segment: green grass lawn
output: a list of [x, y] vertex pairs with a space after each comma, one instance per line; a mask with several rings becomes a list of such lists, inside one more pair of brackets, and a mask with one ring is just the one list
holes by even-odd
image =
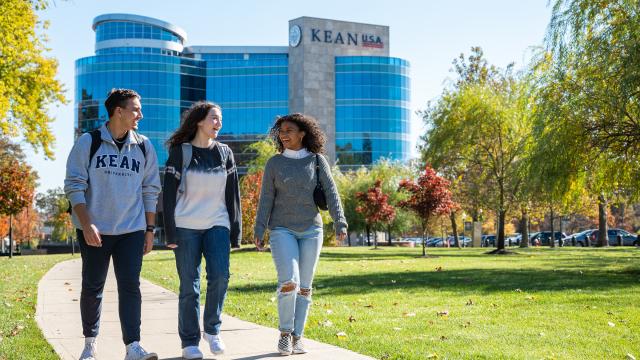
[[37, 285], [42, 276], [56, 263], [67, 259], [71, 259], [71, 255], [47, 255], [43, 256], [17, 256], [12, 259], [5, 257], [0, 257], [0, 359], [59, 359], [54, 350], [44, 338], [34, 318], [36, 309], [37, 293]]
[[[324, 248], [314, 284], [314, 300], [304, 336], [382, 359], [625, 359], [628, 353], [640, 359], [640, 250], [630, 248], [622, 249], [536, 249], [518, 250], [519, 255], [505, 256], [484, 255], [484, 249], [439, 249], [430, 251], [436, 258], [418, 258], [420, 249], [385, 248], [377, 251], [366, 248]], [[232, 276], [225, 310], [227, 314], [271, 327], [277, 327], [275, 270], [269, 253], [234, 252], [231, 258]], [[175, 291], [179, 290], [173, 252], [153, 252], [144, 259], [143, 277]]]

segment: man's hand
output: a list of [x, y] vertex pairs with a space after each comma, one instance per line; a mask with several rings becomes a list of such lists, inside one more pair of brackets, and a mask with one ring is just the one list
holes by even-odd
[[346, 238], [347, 234], [346, 230], [344, 230], [337, 234], [336, 233], [336, 237], [341, 243]]
[[258, 251], [264, 251], [264, 242], [263, 240], [258, 238], [259, 237], [255, 237], [254, 242]]
[[97, 247], [101, 247], [102, 245], [101, 237], [97, 228], [94, 224], [90, 224], [87, 226], [83, 226], [83, 235], [86, 243], [90, 246]]
[[148, 231], [150, 232], [145, 232], [145, 236], [144, 249], [143, 255], [146, 255], [152, 250], [153, 246], [154, 235], [153, 232]]

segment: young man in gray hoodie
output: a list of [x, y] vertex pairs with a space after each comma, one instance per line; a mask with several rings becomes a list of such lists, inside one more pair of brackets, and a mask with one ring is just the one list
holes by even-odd
[[152, 250], [157, 200], [161, 188], [156, 153], [148, 138], [137, 134], [138, 122], [143, 118], [140, 97], [135, 91], [127, 89], [113, 89], [104, 103], [110, 120], [96, 130], [84, 134], [78, 138], [67, 160], [65, 184], [65, 192], [72, 206], [72, 221], [76, 228], [82, 256], [82, 287], [80, 305], [85, 347], [79, 359], [96, 359], [96, 336], [98, 335], [103, 291], [110, 261], [112, 257], [118, 286], [119, 310], [123, 340], [126, 346], [126, 360], [144, 360], [157, 359], [157, 354], [146, 352], [140, 345], [141, 297], [139, 280], [143, 256]]

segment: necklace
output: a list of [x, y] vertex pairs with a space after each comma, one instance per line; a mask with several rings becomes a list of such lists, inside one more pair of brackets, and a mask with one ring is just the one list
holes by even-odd
[[123, 134], [123, 140], [119, 140], [117, 139], [112, 135], [108, 124], [106, 125], [107, 129], [108, 129], [113, 141], [118, 144], [124, 144], [126, 140], [127, 136], [126, 138], [127, 133], [126, 132], [124, 136]]

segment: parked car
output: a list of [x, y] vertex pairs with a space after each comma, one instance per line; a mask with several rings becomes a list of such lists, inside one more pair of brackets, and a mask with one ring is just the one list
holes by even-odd
[[497, 237], [495, 234], [491, 234], [489, 235], [483, 235], [481, 238], [481, 246], [483, 247], [487, 247], [491, 246], [495, 247], [496, 245]]
[[593, 229], [588, 229], [580, 232], [569, 235], [563, 239], [564, 245], [565, 246], [573, 245], [573, 244], [575, 240], [575, 246], [583, 247], [587, 245], [587, 238], [588, 240], [590, 234], [595, 230]]
[[435, 247], [437, 243], [442, 241], [442, 238], [440, 237], [436, 237], [432, 238], [429, 238], [427, 241], [426, 246], [431, 247]]
[[[550, 246], [551, 231], [543, 231], [541, 232], [536, 232], [531, 234], [529, 239], [530, 245]], [[567, 237], [567, 234], [555, 230], [554, 235], [554, 246], [561, 246], [563, 243], [562, 239]]]
[[[631, 234], [624, 230], [620, 229], [608, 229], [607, 234], [610, 247], [619, 245], [617, 239], [618, 235], [622, 236], [622, 246], [636, 246], [640, 245], [637, 235]], [[589, 235], [591, 246], [595, 246], [597, 244], [599, 231], [598, 229], [592, 231]]]

